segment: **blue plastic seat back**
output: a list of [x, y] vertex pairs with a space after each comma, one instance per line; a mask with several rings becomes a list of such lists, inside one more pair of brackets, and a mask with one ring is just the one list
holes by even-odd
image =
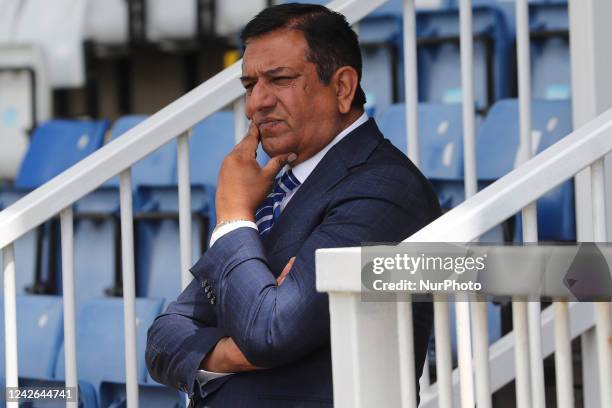
[[[514, 169], [520, 139], [518, 105], [517, 99], [507, 99], [498, 102], [492, 107], [477, 133], [477, 163], [478, 179], [483, 180], [496, 180]], [[572, 131], [571, 115], [571, 101], [554, 101], [532, 100], [532, 153], [536, 153], [553, 144], [568, 134]]]
[[119, 222], [114, 223], [110, 218], [103, 221], [99, 220], [81, 219], [76, 222], [74, 228], [74, 257], [76, 300], [78, 305], [89, 299], [104, 296], [105, 290], [112, 287], [115, 282], [115, 258], [121, 256], [116, 251], [115, 242], [120, 239]]
[[[143, 185], [152, 186], [158, 186], [176, 185], [175, 173], [177, 157], [176, 139], [172, 139], [171, 141], [136, 163], [132, 168], [132, 185], [134, 190]], [[144, 115], [129, 115], [118, 119], [112, 128], [111, 139], [114, 140], [141, 123], [148, 117]], [[105, 184], [105, 186], [119, 187], [119, 177], [114, 177]]]
[[38, 187], [86, 157], [102, 146], [104, 138], [104, 134], [108, 128], [109, 124], [107, 120], [94, 121], [86, 120], [64, 120], [54, 119], [41, 124], [34, 132], [27, 152], [23, 160], [15, 182], [15, 188], [30, 189]]
[[[435, 104], [421, 103], [419, 107], [419, 134], [421, 169], [424, 174], [433, 184], [442, 207], [447, 209], [455, 206], [463, 200], [463, 174], [462, 109], [460, 105]], [[404, 104], [394, 104], [377, 117], [378, 124], [383, 134], [397, 147], [403, 152], [407, 152], [407, 146]]]
[[[34, 295], [17, 295], [17, 320], [19, 377], [44, 380], [53, 378], [55, 366], [63, 336], [63, 319], [62, 298], [56, 296]], [[0, 355], [0, 362], [3, 366], [0, 383], [4, 383], [4, 370], [5, 359], [4, 351]], [[0, 344], [4, 345], [5, 339], [4, 323], [0, 328]], [[4, 321], [4, 308], [2, 303], [0, 307], [0, 321]]]
[[[167, 299], [175, 299], [181, 293], [181, 272], [180, 253], [179, 230], [177, 221], [168, 219], [153, 221], [140, 221], [137, 226], [138, 242], [137, 252], [138, 256], [137, 267], [137, 296], [152, 296]], [[192, 246], [192, 257], [200, 255], [200, 249]], [[196, 234], [192, 229], [192, 243], [199, 242]]]
[[[477, 170], [479, 179], [492, 181], [502, 177], [514, 169], [520, 140], [518, 106], [517, 99], [499, 101], [493, 106], [477, 134]], [[543, 240], [556, 240], [571, 241], [575, 239], [575, 221], [573, 191], [573, 182], [569, 180], [548, 192], [537, 201], [539, 238]], [[572, 131], [571, 115], [571, 101], [554, 101], [532, 100], [532, 154], [538, 154], [564, 137]], [[520, 222], [517, 222], [517, 238], [520, 237]]]
[[[77, 347], [77, 359], [79, 378], [92, 384], [97, 390], [102, 381], [125, 383], [124, 315], [123, 308], [123, 298], [100, 298], [87, 301], [78, 307], [76, 327]], [[137, 376], [140, 384], [145, 382], [147, 371], [144, 359], [147, 330], [155, 318], [161, 311], [162, 301], [158, 299], [141, 299], [136, 299], [135, 309], [137, 323], [136, 334], [137, 338], [138, 368]], [[56, 368], [56, 378], [63, 379], [65, 375], [64, 350], [62, 345]]]
[[[489, 105], [489, 95], [494, 100], [508, 96], [510, 89], [509, 57], [511, 41], [510, 36], [503, 13], [497, 7], [479, 6], [473, 8], [473, 27], [474, 35], [480, 37], [474, 43], [474, 91], [476, 108], [483, 109]], [[439, 43], [422, 44], [419, 48], [419, 97], [421, 101], [444, 103], [461, 103], [462, 97], [459, 42], [446, 40]], [[456, 8], [445, 9], [421, 11], [417, 12], [417, 37], [422, 41], [459, 37], [459, 14]], [[488, 58], [491, 62], [492, 79], [490, 88], [488, 77], [489, 67]]]
[[[567, 3], [538, 3], [530, 5], [530, 30], [532, 34], [531, 43], [531, 68], [532, 97], [552, 100], [567, 99], [571, 98], [571, 81], [568, 8]], [[545, 33], [556, 33], [551, 35]]]

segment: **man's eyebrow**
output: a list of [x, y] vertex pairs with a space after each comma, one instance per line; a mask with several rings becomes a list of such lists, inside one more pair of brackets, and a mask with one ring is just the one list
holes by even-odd
[[269, 76], [271, 76], [282, 73], [286, 71], [295, 71], [291, 68], [287, 67], [280, 66], [282, 67], [277, 67], [266, 71], [265, 70], [264, 75]]
[[[289, 73], [295, 73], [295, 72], [292, 68], [281, 66], [264, 71], [263, 75], [267, 77], [268, 77], [280, 74], [289, 71]], [[256, 79], [258, 78], [247, 75], [245, 75], [240, 77], [240, 81], [243, 83], [251, 82], [252, 81], [256, 81]]]

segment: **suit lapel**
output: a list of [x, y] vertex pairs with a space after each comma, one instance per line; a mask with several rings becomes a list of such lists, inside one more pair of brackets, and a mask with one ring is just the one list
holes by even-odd
[[378, 129], [373, 119], [370, 119], [350, 133], [329, 150], [288, 203], [281, 216], [275, 223], [270, 232], [265, 243], [265, 247], [269, 250], [276, 246], [277, 239], [301, 224], [300, 218], [304, 212], [305, 207], [316, 205], [329, 190], [349, 174], [351, 168], [364, 163], [378, 144], [383, 140], [383, 136]]

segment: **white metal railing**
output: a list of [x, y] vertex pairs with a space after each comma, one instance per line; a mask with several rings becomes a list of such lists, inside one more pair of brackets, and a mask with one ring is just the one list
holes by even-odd
[[[191, 279], [188, 270], [190, 265], [191, 231], [189, 156], [189, 132], [194, 125], [235, 100], [236, 126], [236, 140], [241, 140], [246, 130], [244, 115], [244, 103], [241, 98], [244, 92], [240, 82], [241, 60], [212, 78], [78, 163], [0, 213], [0, 248], [3, 254], [4, 283], [6, 378], [6, 386], [17, 386], [18, 382], [14, 247], [15, 240], [59, 213], [61, 217], [62, 275], [64, 288], [64, 318], [66, 386], [76, 386], [78, 381], [76, 355], [73, 250], [73, 219], [71, 205], [115, 175], [120, 174], [121, 231], [125, 335], [127, 402], [129, 407], [138, 407], [138, 399], [133, 232], [131, 166], [174, 138], [178, 139], [178, 167], [181, 282], [184, 288]], [[344, 14], [351, 24], [357, 22], [387, 0], [334, 0], [327, 6]], [[17, 403], [8, 403], [9, 407], [16, 407]]]

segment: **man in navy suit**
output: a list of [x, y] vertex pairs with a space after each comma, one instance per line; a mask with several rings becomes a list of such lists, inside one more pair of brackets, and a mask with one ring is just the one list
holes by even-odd
[[[320, 248], [358, 246], [366, 242], [399, 241], [414, 233], [440, 215], [438, 201], [429, 183], [405, 155], [390, 144], [364, 112], [365, 95], [360, 86], [362, 63], [357, 38], [343, 16], [319, 5], [287, 4], [265, 9], [248, 24], [241, 35], [245, 46], [242, 82], [246, 90], [246, 113], [251, 122], [247, 135], [225, 159], [220, 172], [216, 197], [217, 222], [209, 249], [191, 269], [194, 280], [150, 327], [145, 361], [153, 379], [188, 393], [195, 407], [320, 407], [333, 405], [328, 296], [315, 290], [315, 251]], [[421, 374], [432, 323], [432, 306], [428, 303], [413, 304], [417, 379]], [[255, 159], [259, 142], [271, 159], [262, 169]]]

